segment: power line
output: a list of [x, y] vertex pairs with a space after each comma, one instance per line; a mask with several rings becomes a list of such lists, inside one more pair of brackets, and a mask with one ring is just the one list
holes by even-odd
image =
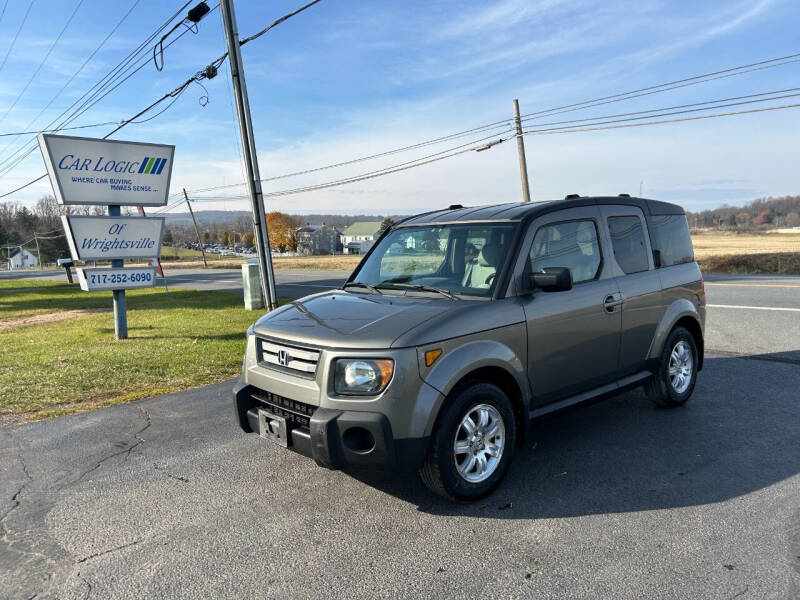
[[523, 119], [523, 122], [537, 120], [545, 116], [549, 116], [583, 110], [603, 105], [630, 100], [654, 94], [661, 93], [699, 84], [741, 75], [748, 73], [787, 65], [800, 62], [800, 59], [796, 59], [774, 64], [767, 65], [705, 79], [680, 84], [651, 91], [644, 92], [615, 99], [592, 103], [588, 100], [586, 104], [577, 107], [560, 109], [558, 108], [545, 110], [535, 113], [529, 113], [533, 116]]
[[[177, 99], [195, 78], [191, 78], [171, 92], [169, 92], [132, 117], [119, 123], [113, 130], [104, 135], [101, 139], [106, 139], [128, 124], [145, 122], [153, 119], [160, 115], [173, 105]], [[165, 100], [171, 97], [175, 99], [163, 110], [150, 118], [140, 121], [134, 121], [139, 117]], [[46, 173], [10, 191], [0, 195], [0, 199], [4, 198], [33, 184], [47, 177]]]
[[[74, 111], [72, 115], [63, 121], [54, 131], [59, 131], [63, 129], [63, 124], [68, 123], [75, 119], [109, 94], [149, 63], [149, 59], [145, 59], [135, 70], [129, 73], [122, 80], [117, 82], [112, 88], [106, 90], [103, 95], [95, 99], [88, 105], [85, 104]], [[7, 165], [0, 170], [0, 177], [6, 174], [20, 163], [37, 149], [38, 145], [35, 139], [32, 144], [24, 154], [15, 159], [12, 164]], [[179, 40], [186, 32], [183, 32], [176, 38], [171, 41], [166, 47], [168, 47]], [[132, 123], [132, 120], [127, 121]], [[119, 126], [115, 131], [120, 128]], [[106, 137], [111, 134], [107, 134]]]
[[[630, 123], [573, 129], [548, 130], [523, 132], [523, 135], [550, 134], [569, 133], [579, 131], [593, 131], [607, 129], [613, 129], [629, 127], [637, 127], [723, 117], [793, 108], [800, 107], [800, 103], [771, 107], [766, 107], [729, 112], [678, 118], [639, 123]], [[264, 194], [265, 197], [277, 197], [334, 187], [395, 173], [466, 153], [477, 148], [468, 148], [440, 156], [433, 159], [401, 167], [392, 167], [376, 173], [368, 173], [337, 181], [328, 182], [316, 185], [278, 191]], [[507, 141], [515, 136], [510, 136], [499, 141]]]
[[771, 107], [763, 107], [759, 108], [696, 116], [637, 123], [628, 123], [617, 125], [591, 126], [587, 126], [580, 129], [572, 129], [534, 130], [523, 132], [523, 135], [542, 135], [607, 130], [657, 125], [689, 121], [740, 115], [747, 114], [781, 110], [800, 107], [800, 103], [790, 104]]
[[[29, 129], [64, 91], [71, 83], [83, 70], [96, 54], [114, 34], [135, 8], [141, 0], [134, 0], [133, 4], [101, 42], [84, 61], [78, 69], [74, 71], [67, 81], [56, 93], [40, 111], [24, 128]], [[4, 152], [10, 144], [4, 147], [0, 153]], [[42, 131], [36, 131], [37, 134]]]
[[[191, 83], [200, 81], [205, 78], [211, 78], [215, 76], [219, 67], [226, 58], [228, 53], [226, 52], [213, 61], [203, 70], [198, 72], [172, 91], [167, 93], [131, 118], [123, 122], [113, 130], [104, 136], [103, 139], [108, 137], [143, 114], [170, 97], [174, 98], [180, 95]], [[240, 43], [245, 43], [262, 35], [271, 28], [305, 9], [319, 1], [317, 0], [309, 4], [282, 17], [260, 32]], [[37, 178], [26, 183], [19, 187], [0, 195], [0, 199], [8, 196], [29, 186], [46, 177], [46, 173]], [[170, 42], [167, 47], [179, 39], [187, 32], [185, 30], [182, 34]], [[35, 146], [25, 154], [26, 156], [35, 150]], [[123, 81], [119, 82], [116, 87], [125, 81], [126, 77]], [[19, 164], [19, 159], [12, 167]], [[217, 4], [209, 13], [218, 7]], [[163, 30], [166, 24], [158, 30]], [[4, 171], [8, 173], [8, 168]], [[131, 77], [132, 73], [127, 77]]]
[[51, 129], [28, 131], [5, 133], [0, 133], [0, 137], [27, 135], [31, 134], [36, 135], [40, 133], [47, 133], [51, 132], [84, 129], [117, 124], [117, 121], [109, 121], [105, 122], [76, 126], [64, 127], [57, 129]]
[[6, 110], [0, 118], [0, 123], [5, 120], [10, 111], [14, 108], [27, 90], [42, 68], [49, 58], [51, 53], [60, 40], [85, 0], [78, 0], [78, 2], [61, 30], [50, 46], [44, 57], [40, 62], [23, 88], [17, 96], [14, 101]]
[[258, 32], [244, 39], [240, 40], [240, 46], [244, 45], [247, 43], [260, 37], [276, 26], [311, 7], [321, 1], [319, 0], [312, 0], [312, 1], [291, 12], [286, 14], [273, 22], [269, 25]]
[[[190, 83], [195, 82], [199, 83], [202, 78], [210, 78], [216, 75], [217, 70], [225, 59], [229, 53], [225, 52], [211, 63], [204, 71], [199, 72], [193, 77], [188, 80], [169, 94], [171, 96], [180, 95]], [[319, 2], [321, 0], [315, 0], [287, 14], [273, 22], [268, 26], [257, 33], [241, 41], [239, 45], [243, 45], [263, 35], [272, 28]], [[115, 89], [149, 62], [149, 58], [132, 72], [113, 87], [91, 103], [87, 105], [86, 101], [78, 110], [81, 112], [74, 112], [71, 116], [72, 119], [81, 114], [90, 108], [109, 93]], [[154, 39], [155, 35], [166, 27], [166, 24], [172, 20], [179, 13], [183, 11], [190, 2], [186, 2], [169, 20], [154, 34], [148, 39]], [[36, 146], [34, 145], [21, 159], [16, 161], [11, 167], [12, 168], [18, 164], [23, 159], [35, 150]], [[175, 39], [171, 41], [167, 46], [168, 47], [192, 29], [188, 28]], [[129, 122], [131, 122], [142, 113], [139, 114], [118, 127], [111, 133], [113, 133]], [[201, 16], [205, 16], [216, 9], [220, 5], [216, 4], [208, 13], [205, 13]], [[157, 103], [166, 99], [167, 95], [146, 109], [147, 111]], [[4, 173], [8, 172], [9, 168], [5, 168]], [[146, 45], [144, 42], [139, 47]], [[211, 70], [213, 68], [213, 75]], [[204, 75], [201, 77], [201, 73]], [[163, 52], [163, 47], [161, 51]]]
[[[189, 3], [188, 1], [183, 7], [174, 13], [160, 26], [114, 67], [79, 98], [52, 120], [45, 128], [49, 128], [71, 110], [73, 111], [60, 122], [56, 129], [60, 129], [86, 111], [146, 65], [148, 61], [146, 60], [131, 72], [130, 64], [138, 59], [152, 41]], [[20, 157], [14, 158], [27, 147], [24, 146], [2, 161], [0, 165], [3, 169], [3, 174], [9, 172], [8, 163], [13, 161], [9, 168], [14, 167], [37, 148], [35, 138]], [[168, 46], [181, 38], [183, 34], [172, 41]], [[127, 70], [127, 74], [120, 82], [119, 79], [125, 75]]]
[[[618, 98], [623, 99], [629, 99], [633, 93], [648, 91], [651, 93], [659, 93], [654, 90], [662, 91], [668, 91], [668, 86], [679, 84], [690, 84], [689, 82], [694, 81], [697, 83], [702, 83], [710, 76], [729, 76], [743, 72], [749, 72], [744, 70], [748, 68], [752, 70], [759, 68], [770, 68], [774, 66], [781, 66], [788, 64], [787, 59], [793, 59], [800, 56], [800, 53], [781, 57], [719, 71], [691, 77], [676, 81], [631, 91], [624, 93], [568, 105], [557, 107], [536, 113], [528, 113], [526, 117], [548, 113], [559, 110], [574, 109], [602, 101], [611, 100]], [[267, 181], [319, 171], [324, 169], [333, 168], [392, 154], [422, 147], [443, 141], [465, 136], [470, 132], [485, 131], [490, 128], [497, 128], [502, 125], [511, 121], [511, 119], [505, 119], [505, 120], [494, 123], [481, 126], [462, 132], [457, 133], [397, 149], [330, 165], [288, 174], [262, 180]], [[347, 178], [323, 184], [317, 184], [326, 187], [331, 187], [334, 185], [341, 185], [348, 182], [362, 180], [366, 178], [376, 177], [393, 172], [427, 164], [450, 156], [462, 153], [461, 151], [453, 151], [462, 146], [457, 146], [456, 149], [452, 148], [438, 153], [410, 161], [385, 169], [381, 169], [357, 176], [355, 178]], [[177, 98], [192, 82], [200, 80], [209, 76], [209, 70], [214, 68], [214, 75], [217, 68], [227, 56], [227, 51], [213, 62], [204, 71], [200, 71], [172, 91], [163, 96], [146, 108], [130, 119], [121, 123], [116, 129], [105, 136], [108, 137], [125, 125], [132, 122], [137, 118], [168, 98], [173, 96], [173, 103]], [[239, 42], [242, 44], [246, 43], [261, 36], [277, 24], [317, 3], [320, 0], [316, 0], [274, 22], [270, 25], [259, 32]], [[300, 193], [298, 192], [314, 189], [322, 189], [317, 186], [308, 186], [304, 188], [296, 188], [296, 190], [284, 190], [264, 195], [267, 196], [282, 195], [288, 193]], [[228, 186], [217, 186], [200, 190], [193, 190], [194, 192], [203, 191], [209, 191], [217, 189], [223, 189], [227, 187], [234, 187], [241, 184], [232, 184]], [[24, 185], [11, 192], [1, 195], [0, 198], [5, 197], [10, 194], [25, 188], [46, 175], [44, 175], [39, 178]], [[580, 122], [591, 120], [595, 120], [608, 117], [597, 117], [593, 119], [585, 119], [563, 122], [561, 123]], [[640, 113], [649, 112], [656, 112], [670, 109], [655, 109], [648, 111], [639, 111]], [[721, 101], [708, 101], [710, 102], [696, 103], [695, 105], [717, 103]], [[708, 110], [711, 108], [718, 108], [721, 106], [716, 106], [698, 110]], [[658, 116], [664, 116], [677, 113], [666, 113]], [[778, 99], [776, 98], [758, 100], [763, 101]], [[474, 150], [477, 148], [468, 148], [464, 151]], [[503, 138], [496, 143], [498, 143], [509, 138]], [[530, 131], [527, 133], [533, 133], [536, 131]], [[734, 114], [744, 114], [742, 112]]]
[[[60, 122], [55, 131], [61, 130], [65, 125], [73, 121], [116, 89], [145, 66], [149, 60], [144, 60], [138, 67], [126, 74], [120, 81], [125, 70], [120, 70], [98, 88], [89, 95], [90, 90], [83, 97], [90, 96], [77, 108]], [[28, 156], [36, 150], [38, 144], [34, 138], [28, 146], [24, 146], [0, 163], [1, 171], [0, 176], [6, 174]], [[54, 123], [82, 99], [78, 99], [73, 105], [64, 111], [50, 123], [48, 127]], [[177, 37], [168, 46], [177, 41], [181, 36]]]
[[[513, 138], [513, 135], [496, 139], [490, 144], [477, 145], [482, 142], [495, 136], [490, 136], [437, 153], [381, 169], [346, 178], [303, 187], [264, 193], [264, 197], [275, 197], [333, 187], [395, 173], [436, 162], [472, 151], [480, 151]], [[231, 200], [239, 197], [232, 197]], [[197, 198], [198, 201], [204, 198]]]
[[0, 11], [0, 22], [2, 22], [2, 20], [5, 14], [7, 6], [8, 6], [9, 0], [5, 0], [5, 2], [3, 6], [2, 11]]
[[[740, 115], [788, 109], [800, 107], [800, 103], [770, 107], [764, 107], [744, 110], [669, 119], [662, 119], [648, 122], [630, 123], [631, 122], [602, 125], [584, 125], [577, 129], [565, 128], [557, 128], [542, 130], [531, 130], [523, 132], [523, 135], [547, 135], [605, 130], [649, 126]], [[265, 197], [278, 197], [330, 188], [366, 180], [407, 170], [463, 154], [467, 152], [480, 149], [478, 147], [471, 147], [440, 155], [427, 160], [393, 166], [376, 172], [366, 173], [347, 178], [314, 185], [276, 191], [264, 194]], [[222, 198], [196, 198], [197, 201], [237, 200], [244, 197], [238, 196]], [[514, 135], [497, 140], [498, 143], [513, 139]], [[659, 116], [667, 116], [680, 113], [665, 113]]]
[[[186, 18], [175, 24], [167, 33], [163, 34], [158, 44], [154, 45], [152, 53], [154, 65], [157, 71], [162, 72], [164, 64], [163, 57], [163, 49], [164, 51], [163, 43], [166, 38], [188, 20]], [[161, 62], [160, 66], [156, 58], [157, 54], [157, 48], [161, 49], [160, 50]], [[190, 4], [190, 0], [179, 9], [180, 13]], [[196, 29], [193, 33], [197, 33]]]
[[[502, 125], [484, 126], [449, 135], [383, 152], [323, 166], [260, 179], [262, 183], [303, 175], [362, 162], [428, 146], [464, 137], [471, 134], [503, 128], [502, 132], [492, 133], [498, 135], [508, 130], [508, 125], [513, 119], [507, 119]], [[194, 193], [224, 189], [243, 186], [245, 182], [232, 184], [189, 190]]]
[[[774, 91], [688, 104], [638, 111], [563, 121], [537, 124], [537, 127], [556, 125], [565, 125], [565, 127], [556, 127], [552, 129], [565, 129], [571, 127], [581, 127], [580, 123], [605, 119], [613, 119], [621, 117], [631, 117], [635, 115], [645, 115], [667, 111], [675, 111], [668, 114], [678, 114], [708, 110], [712, 110], [725, 107], [777, 100], [800, 96], [800, 93], [790, 94], [785, 92], [800, 92], [800, 87]], [[660, 115], [650, 115], [649, 116], [621, 119], [625, 121], [642, 119]], [[758, 98], [762, 96], [771, 96], [766, 98]], [[742, 100], [739, 102], [731, 102], [736, 100]]]
[[[35, 0], [31, 0], [31, 1], [26, 11], [22, 21], [2, 62], [0, 65], [0, 72], [3, 69], [15, 45], [20, 33], [22, 30], [27, 20]], [[2, 12], [5, 13], [5, 6]]]
[[562, 106], [551, 109], [524, 114], [522, 118], [527, 118], [558, 110], [573, 108], [619, 98], [628, 99], [623, 97], [664, 88], [676, 89], [670, 86], [684, 87], [677, 85], [690, 82], [703, 83], [706, 78], [742, 71], [749, 72], [750, 68], [776, 63], [774, 66], [781, 66], [795, 62], [800, 57], [800, 53], [792, 54], [738, 66], [668, 82], [654, 85], [612, 95]]
[[[562, 125], [574, 124], [573, 127], [581, 127], [580, 123], [605, 119], [611, 119], [671, 111], [709, 105], [704, 108], [696, 108], [682, 112], [694, 112], [700, 110], [711, 110], [724, 107], [750, 103], [771, 101], [796, 96], [800, 94], [776, 95], [800, 90], [800, 87], [740, 96], [681, 105], [672, 106], [633, 112], [540, 124], [539, 126]], [[365, 159], [355, 159], [321, 167], [294, 172], [262, 179], [261, 182], [273, 181], [355, 163]], [[206, 191], [212, 191], [244, 185], [240, 183], [192, 190], [194, 194]], [[737, 100], [752, 99], [753, 97], [758, 99], [728, 104], [723, 103]], [[397, 151], [390, 151], [376, 156], [385, 156]], [[451, 148], [433, 156], [451, 151], [456, 148]], [[508, 133], [510, 128], [498, 134]], [[766, 98], [758, 98], [763, 96], [774, 96]], [[675, 111], [668, 114], [680, 114]], [[401, 163], [405, 165], [416, 161], [409, 161], [409, 163]], [[563, 129], [567, 127], [554, 128], [554, 129]], [[423, 157], [420, 161], [430, 157]], [[618, 121], [606, 121], [610, 123]]]
[[[798, 53], [695, 76], [658, 85], [586, 101], [556, 107], [526, 114], [523, 122], [546, 116], [579, 110], [667, 91], [729, 77], [736, 76], [768, 68], [773, 68], [799, 62], [800, 53]], [[393, 154], [415, 149], [464, 136], [471, 133], [509, 123], [514, 120], [510, 118], [468, 130], [403, 147], [346, 161], [262, 179], [262, 183], [311, 173], [383, 157]], [[239, 187], [246, 183], [240, 183], [189, 190], [194, 193]]]

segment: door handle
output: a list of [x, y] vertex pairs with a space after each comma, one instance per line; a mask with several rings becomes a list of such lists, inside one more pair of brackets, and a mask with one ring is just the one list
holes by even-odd
[[605, 310], [610, 313], [614, 312], [616, 307], [623, 304], [623, 300], [621, 294], [610, 294], [605, 297], [603, 304]]

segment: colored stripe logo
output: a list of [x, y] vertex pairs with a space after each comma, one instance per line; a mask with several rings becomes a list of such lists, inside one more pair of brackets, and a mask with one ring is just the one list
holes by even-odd
[[146, 157], [141, 161], [141, 165], [138, 171], [139, 174], [147, 174], [160, 175], [168, 161], [166, 158]]

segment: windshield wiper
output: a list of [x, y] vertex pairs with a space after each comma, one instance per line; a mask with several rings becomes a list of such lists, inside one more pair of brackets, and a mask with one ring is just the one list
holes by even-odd
[[448, 291], [437, 287], [421, 284], [414, 284], [391, 282], [390, 285], [406, 289], [409, 289], [417, 291], [432, 292], [438, 293], [452, 300], [457, 300], [460, 299]]
[[368, 283], [357, 281], [348, 282], [343, 285], [343, 289], [346, 289], [348, 287], [359, 287], [367, 289], [372, 292], [377, 293], [382, 295], [382, 293], [379, 289], [372, 285]]

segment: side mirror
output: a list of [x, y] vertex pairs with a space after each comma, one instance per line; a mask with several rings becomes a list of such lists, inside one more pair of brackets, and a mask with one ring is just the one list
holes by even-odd
[[570, 290], [573, 284], [571, 271], [567, 268], [563, 267], [546, 267], [537, 272], [533, 272], [529, 274], [529, 283], [531, 289], [539, 288], [546, 292], [565, 291]]

